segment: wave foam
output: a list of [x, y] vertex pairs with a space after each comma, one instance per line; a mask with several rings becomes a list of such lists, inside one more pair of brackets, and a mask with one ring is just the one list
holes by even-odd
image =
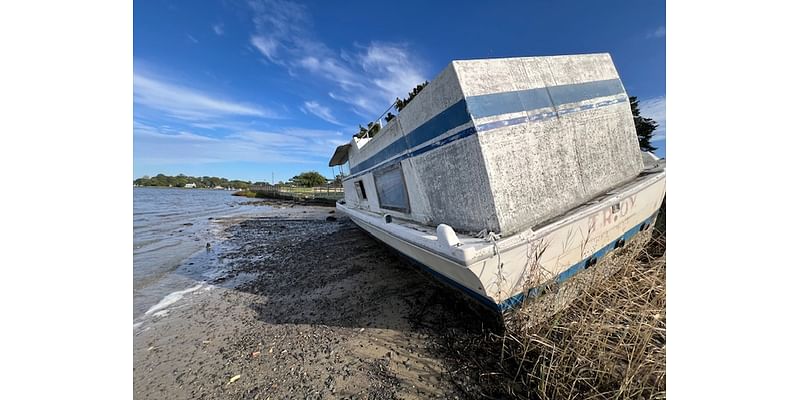
[[153, 306], [145, 312], [145, 315], [150, 315], [166, 308], [178, 301], [186, 294], [197, 290], [201, 288], [206, 284], [201, 283], [193, 287], [183, 290], [174, 292], [169, 294], [163, 298], [160, 302]]

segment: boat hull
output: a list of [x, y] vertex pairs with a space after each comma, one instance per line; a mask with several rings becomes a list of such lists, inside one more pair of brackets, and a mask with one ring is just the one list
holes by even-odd
[[619, 191], [618, 195], [608, 196], [593, 206], [575, 212], [537, 229], [530, 229], [507, 238], [483, 240], [484, 246], [472, 252], [476, 256], [465, 259], [453, 259], [434, 242], [426, 244], [426, 240], [410, 241], [408, 232], [397, 234], [399, 228], [393, 224], [379, 223], [365, 211], [348, 207], [344, 204], [337, 204], [337, 209], [348, 215], [354, 223], [376, 239], [384, 243], [431, 274], [435, 278], [456, 289], [493, 311], [506, 312], [520, 306], [527, 297], [540, 295], [548, 285], [562, 282], [595, 265], [602, 259], [615, 252], [642, 234], [648, 234], [656, 219], [665, 194], [665, 173]]

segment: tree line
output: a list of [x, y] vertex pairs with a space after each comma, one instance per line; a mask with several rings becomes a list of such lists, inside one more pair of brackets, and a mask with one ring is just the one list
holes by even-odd
[[168, 176], [163, 174], [159, 174], [153, 177], [145, 176], [134, 180], [134, 184], [138, 186], [178, 187], [184, 187], [188, 184], [193, 184], [198, 188], [213, 188], [217, 187], [243, 189], [245, 189], [254, 183], [249, 181], [235, 180], [229, 180], [224, 178], [204, 176], [200, 177], [187, 176], [183, 174], [175, 176]]
[[[174, 176], [168, 176], [163, 174], [159, 174], [153, 177], [145, 176], [134, 180], [134, 184], [138, 186], [179, 187], [184, 187], [188, 184], [193, 184], [198, 188], [213, 188], [217, 187], [241, 189], [247, 189], [251, 186], [271, 186], [269, 183], [261, 181], [257, 182], [238, 180], [230, 180], [223, 178], [205, 176], [199, 177], [188, 176], [181, 174]], [[328, 184], [329, 180], [317, 171], [307, 171], [296, 175], [287, 182], [279, 181], [275, 186], [298, 186], [305, 187], [322, 186]], [[341, 185], [342, 176], [341, 175], [332, 181], [332, 183]]]

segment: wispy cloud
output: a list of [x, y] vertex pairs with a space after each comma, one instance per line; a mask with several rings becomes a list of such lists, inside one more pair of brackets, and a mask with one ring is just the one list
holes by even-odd
[[187, 33], [186, 36], [188, 39], [194, 43], [199, 43], [199, 41], [190, 34]]
[[216, 24], [212, 26], [212, 28], [216, 35], [221, 36], [224, 34], [224, 24], [220, 23], [221, 24]]
[[278, 63], [280, 61], [277, 57], [277, 50], [278, 42], [269, 38], [262, 36], [251, 36], [251, 43], [259, 52], [270, 60], [270, 61]]
[[161, 78], [134, 72], [134, 103], [159, 111], [176, 118], [191, 121], [201, 121], [224, 117], [237, 116], [246, 116], [266, 118], [277, 118], [276, 114], [268, 109], [247, 103], [228, 100], [223, 100], [219, 94], [206, 93], [200, 90], [165, 81]]
[[666, 36], [666, 30], [665, 26], [660, 26], [646, 35], [647, 38], [662, 38]]
[[202, 164], [226, 162], [278, 162], [306, 164], [319, 162], [327, 158], [340, 140], [332, 140], [342, 137], [342, 133], [337, 131], [298, 129], [300, 128], [284, 128], [277, 131], [248, 130], [235, 132], [219, 137], [211, 137], [184, 130], [160, 126], [158, 127], [134, 121], [134, 156], [139, 162], [161, 164]]
[[661, 96], [640, 101], [639, 104], [640, 115], [644, 117], [653, 119], [658, 123], [658, 127], [653, 134], [652, 141], [664, 141], [666, 138], [666, 100], [665, 96]]
[[359, 55], [359, 60], [364, 71], [370, 71], [370, 81], [383, 92], [384, 99], [393, 100], [404, 95], [417, 85], [425, 80], [421, 70], [411, 58], [408, 50], [402, 46], [391, 44], [373, 42], [367, 47], [366, 51]]
[[314, 115], [330, 123], [337, 125], [343, 126], [333, 115], [331, 109], [327, 107], [322, 105], [315, 101], [306, 101], [302, 107], [301, 106], [301, 110], [305, 113]]
[[249, 3], [254, 13], [253, 20], [255, 31], [249, 42], [265, 57], [273, 63], [287, 67], [292, 71], [303, 71], [332, 85], [329, 97], [350, 104], [356, 113], [376, 117], [388, 107], [396, 97], [403, 97], [415, 86], [425, 80], [424, 63], [413, 57], [409, 48], [404, 44], [372, 42], [366, 46], [355, 45], [350, 49], [333, 50], [322, 41], [316, 39], [313, 30], [313, 21], [304, 6], [285, 0], [254, 0]]

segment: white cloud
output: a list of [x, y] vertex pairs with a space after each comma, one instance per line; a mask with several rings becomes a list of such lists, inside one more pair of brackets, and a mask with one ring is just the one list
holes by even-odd
[[255, 47], [266, 57], [271, 61], [277, 62], [277, 58], [276, 56], [278, 43], [275, 41], [267, 37], [255, 35], [251, 37], [251, 44]]
[[199, 43], [199, 41], [191, 35], [187, 33], [186, 35], [188, 39], [194, 43]]
[[220, 137], [210, 137], [183, 130], [177, 130], [166, 127], [157, 127], [134, 121], [134, 156], [137, 162], [156, 164], [202, 164], [228, 162], [278, 162], [306, 164], [324, 162], [333, 151], [339, 141], [334, 139], [341, 137], [341, 132], [324, 130], [311, 130], [295, 128], [286, 128], [275, 131], [248, 130], [236, 132]]
[[666, 30], [665, 26], [661, 26], [659, 27], [653, 31], [649, 32], [646, 36], [648, 38], [661, 38], [666, 36]]
[[397, 45], [376, 43], [371, 43], [365, 53], [359, 56], [364, 71], [370, 71], [372, 83], [384, 92], [384, 97], [389, 103], [397, 97], [402, 97], [413, 89], [417, 84], [422, 83], [425, 79], [420, 69], [411, 60], [407, 50]]
[[319, 58], [312, 56], [306, 56], [296, 63], [308, 70], [308, 71], [321, 76], [335, 83], [343, 89], [363, 88], [358, 75], [351, 69], [338, 60], [333, 58], [327, 57]]
[[662, 141], [666, 139], [666, 99], [664, 95], [657, 97], [639, 101], [639, 108], [641, 116], [655, 120], [659, 125], [653, 134], [652, 141]]
[[372, 42], [366, 48], [359, 46], [349, 52], [346, 48], [336, 52], [322, 42], [315, 39], [312, 28], [313, 22], [303, 6], [284, 0], [261, 0], [249, 2], [254, 14], [253, 21], [256, 32], [251, 38], [251, 44], [270, 61], [287, 67], [291, 73], [304, 72], [336, 86], [330, 93], [331, 98], [350, 104], [358, 115], [367, 115], [374, 119], [390, 105], [396, 97], [403, 97], [414, 87], [425, 80], [424, 70], [420, 61], [414, 58], [407, 47], [399, 44]]
[[220, 23], [212, 26], [213, 31], [219, 36], [223, 35], [224, 33], [224, 24]]
[[306, 101], [301, 108], [302, 112], [314, 115], [330, 123], [338, 125], [342, 125], [333, 115], [332, 111], [327, 107], [322, 105], [315, 101]]
[[191, 121], [200, 121], [223, 117], [236, 116], [247, 116], [267, 118], [273, 118], [278, 117], [272, 111], [253, 105], [245, 103], [220, 99], [219, 95], [207, 93], [194, 89], [167, 82], [159, 78], [148, 76], [134, 72], [134, 103], [163, 112], [174, 117]]

